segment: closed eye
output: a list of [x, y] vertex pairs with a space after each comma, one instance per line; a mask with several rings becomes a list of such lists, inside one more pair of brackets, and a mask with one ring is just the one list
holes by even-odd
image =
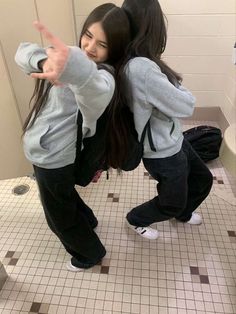
[[[86, 30], [84, 34], [84, 35], [90, 39], [93, 39], [94, 37], [92, 33], [88, 30]], [[103, 41], [98, 41], [97, 44], [99, 44], [102, 48], [107, 49], [108, 47], [107, 48], [107, 43]]]
[[102, 42], [100, 42], [100, 46], [104, 48], [107, 48], [107, 44], [106, 44]]
[[92, 38], [92, 34], [88, 31], [86, 31], [85, 34], [87, 37]]

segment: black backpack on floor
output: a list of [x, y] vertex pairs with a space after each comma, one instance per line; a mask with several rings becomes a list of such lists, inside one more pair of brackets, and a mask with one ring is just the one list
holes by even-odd
[[220, 129], [212, 126], [205, 125], [201, 125], [187, 130], [183, 132], [184, 138], [189, 142], [200, 157], [204, 162], [207, 162], [216, 158], [219, 156], [219, 152], [222, 140], [222, 133]]

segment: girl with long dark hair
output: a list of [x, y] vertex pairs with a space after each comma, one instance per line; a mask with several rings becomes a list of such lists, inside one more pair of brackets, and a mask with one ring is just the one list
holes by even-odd
[[161, 58], [166, 46], [167, 34], [164, 15], [158, 0], [125, 0], [122, 6], [129, 19], [131, 30], [131, 42], [127, 51], [126, 59], [120, 71], [120, 78], [123, 74], [128, 97], [127, 101], [134, 115], [136, 129], [140, 138], [146, 122], [150, 119], [150, 131], [146, 136], [144, 143], [143, 163], [150, 175], [158, 181], [157, 188], [158, 195], [152, 199], [132, 209], [127, 215], [128, 226], [140, 235], [149, 239], [157, 239], [158, 231], [150, 226], [151, 224], [173, 218], [191, 224], [200, 224], [202, 220], [201, 216], [194, 212], [197, 208], [209, 194], [212, 184], [212, 174], [193, 150], [189, 143], [184, 140], [181, 125], [179, 118], [191, 116], [194, 108], [195, 99], [191, 92], [181, 85], [182, 78], [166, 64]]
[[[36, 85], [32, 100], [34, 105], [23, 127], [24, 139], [24, 149], [27, 159], [33, 164], [34, 170], [40, 193], [41, 200], [49, 227], [58, 236], [68, 253], [72, 255], [71, 261], [67, 264], [67, 268], [72, 271], [78, 271], [91, 267], [100, 262], [107, 252], [94, 230], [97, 224], [97, 219], [91, 209], [83, 202], [75, 188], [75, 179], [74, 164], [76, 153], [77, 120], [78, 110], [83, 116], [82, 134], [83, 138], [91, 136], [96, 132], [96, 122], [109, 104], [111, 114], [119, 111], [116, 99], [114, 74], [122, 58], [129, 40], [129, 25], [127, 17], [123, 10], [111, 3], [107, 3], [95, 8], [88, 17], [83, 27], [80, 39], [79, 47], [69, 47], [52, 34], [40, 22], [34, 25], [50, 43], [51, 47], [47, 49], [40, 48], [37, 44], [23, 43], [18, 48], [15, 59], [19, 66], [28, 74], [38, 79]], [[120, 155], [110, 155], [110, 160], [119, 167], [124, 149], [122, 139], [125, 129], [121, 127], [114, 133], [109, 135], [118, 138], [114, 145], [120, 145]], [[104, 63], [109, 66], [104, 67]]]

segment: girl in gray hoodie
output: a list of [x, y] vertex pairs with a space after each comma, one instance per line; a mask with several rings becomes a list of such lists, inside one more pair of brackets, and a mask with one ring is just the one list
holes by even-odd
[[194, 212], [208, 195], [212, 185], [212, 177], [211, 173], [189, 144], [183, 137], [181, 125], [179, 118], [191, 116], [194, 108], [195, 99], [191, 92], [181, 85], [181, 77], [176, 73], [161, 60], [161, 56], [165, 49], [167, 38], [166, 28], [163, 14], [159, 2], [155, 0], [125, 0], [122, 6], [130, 21], [132, 41], [129, 47], [123, 67], [126, 79], [123, 88], [127, 88], [127, 101], [134, 114], [135, 126], [140, 138], [146, 122], [150, 119], [150, 129], [145, 138], [144, 145], [143, 163], [150, 175], [158, 181], [157, 188], [158, 195], [151, 200], [132, 209], [127, 215], [128, 226], [140, 235], [149, 239], [157, 239], [158, 231], [150, 226], [151, 224], [173, 218], [183, 222], [187, 222], [191, 224], [200, 224], [202, 220], [200, 215]]
[[[18, 65], [28, 74], [38, 79], [33, 97], [34, 105], [23, 126], [24, 136], [24, 151], [27, 158], [33, 165], [43, 207], [48, 224], [52, 231], [58, 236], [68, 253], [72, 255], [71, 261], [67, 264], [67, 268], [72, 271], [78, 271], [91, 267], [100, 262], [106, 252], [104, 247], [94, 230], [98, 222], [92, 210], [83, 202], [75, 188], [75, 174], [74, 163], [76, 155], [77, 125], [77, 116], [79, 110], [83, 116], [82, 134], [83, 138], [91, 136], [96, 132], [96, 122], [109, 104], [111, 113], [113, 111], [115, 84], [114, 78], [110, 71], [103, 67], [98, 65], [104, 62], [115, 70], [129, 41], [129, 25], [127, 17], [123, 10], [110, 2], [94, 9], [88, 17], [82, 30], [79, 47], [69, 47], [54, 36], [40, 23], [35, 23], [36, 27], [51, 44], [51, 48], [44, 49], [35, 44], [23, 43], [19, 46], [15, 58]], [[115, 136], [114, 133], [108, 132], [108, 136]], [[118, 156], [111, 156], [115, 162]], [[118, 146], [118, 151], [122, 153], [122, 149]]]

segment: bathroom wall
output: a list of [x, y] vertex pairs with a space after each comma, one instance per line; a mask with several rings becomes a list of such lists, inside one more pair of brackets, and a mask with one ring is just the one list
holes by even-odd
[[33, 28], [32, 23], [34, 20], [38, 19], [45, 23], [52, 31], [69, 44], [75, 43], [75, 29], [73, 4], [73, 0], [26, 0], [22, 1], [16, 0], [0, 0], [0, 7], [0, 90], [1, 94], [0, 103], [1, 112], [0, 121], [0, 126], [1, 130], [0, 135], [0, 179], [4, 179], [26, 175], [32, 171], [22, 152], [21, 133], [22, 122], [25, 118], [29, 110], [29, 101], [33, 88], [33, 80], [21, 72], [14, 61], [14, 56], [17, 48], [20, 42], [25, 41], [36, 42], [40, 44], [47, 45], [48, 43], [44, 42], [37, 31]]
[[1, 111], [0, 120], [0, 179], [5, 179], [13, 177], [17, 177], [29, 172], [30, 172], [30, 165], [26, 161], [23, 154], [21, 142], [21, 122], [19, 117], [19, 113], [15, 104], [15, 98], [12, 87], [11, 83], [10, 83], [8, 70], [7, 70], [3, 53], [1, 44], [0, 47], [0, 96], [1, 94], [0, 103], [0, 113]]
[[[183, 74], [185, 85], [191, 89], [197, 98], [197, 107], [220, 107], [226, 118], [230, 124], [236, 122], [236, 67], [232, 63], [232, 51], [236, 36], [236, 0], [222, 0], [159, 0], [168, 19], [168, 42], [164, 58], [174, 69]], [[68, 44], [75, 44], [78, 40], [78, 34], [87, 14], [96, 6], [105, 2], [101, 0], [28, 0], [21, 1], [14, 0], [0, 0], [0, 40], [1, 52], [0, 56], [1, 76], [0, 82], [1, 94], [0, 106], [2, 114], [0, 124], [5, 127], [1, 133], [0, 178], [23, 175], [27, 173], [29, 166], [25, 160], [22, 152], [20, 136], [22, 123], [28, 112], [28, 103], [33, 89], [33, 81], [19, 70], [14, 61], [14, 55], [19, 43], [23, 41], [37, 42], [43, 45], [47, 45], [32, 26], [32, 20], [39, 19], [45, 23], [50, 29]], [[123, 1], [117, 0], [112, 2], [121, 5]], [[6, 107], [9, 111], [3, 111]], [[11, 159], [6, 157], [12, 155]], [[14, 144], [9, 146], [9, 142]]]
[[25, 76], [18, 68], [14, 61], [14, 56], [17, 48], [20, 42], [27, 41], [34, 42], [45, 45], [49, 45], [45, 41], [44, 43], [39, 33], [32, 27], [32, 22], [37, 19], [43, 22], [55, 33], [67, 43], [71, 44], [75, 41], [74, 30], [74, 22], [72, 2], [71, 0], [33, 0], [26, 0], [22, 1], [14, 0], [0, 0], [0, 38], [7, 67], [9, 71], [11, 84], [13, 88], [20, 114], [20, 118], [23, 120], [28, 112], [28, 107], [29, 99], [32, 93], [33, 84], [33, 80]]
[[236, 68], [232, 61], [232, 54], [236, 36], [236, 0], [230, 0], [225, 1], [217, 0], [183, 0], [179, 1], [169, 0], [161, 0], [162, 7], [167, 16], [169, 22], [169, 26], [168, 30], [169, 38], [165, 56], [168, 62], [184, 75], [184, 84], [190, 88], [197, 97], [197, 106], [206, 107], [219, 106], [230, 124], [236, 122]]
[[[229, 123], [236, 122], [236, 74], [235, 76], [236, 67], [232, 63], [232, 52], [236, 37], [236, 0], [228, 0], [224, 1], [220, 0], [159, 0], [162, 8], [168, 19], [168, 42], [166, 50], [164, 54], [164, 58], [174, 69], [183, 74], [185, 85], [192, 90], [197, 99], [197, 107], [220, 107], [225, 115]], [[105, 2], [100, 0], [89, 1], [85, 0], [74, 0], [77, 29], [78, 34], [87, 14], [96, 6]], [[121, 5], [124, 1], [120, 0], [111, 2]]]

